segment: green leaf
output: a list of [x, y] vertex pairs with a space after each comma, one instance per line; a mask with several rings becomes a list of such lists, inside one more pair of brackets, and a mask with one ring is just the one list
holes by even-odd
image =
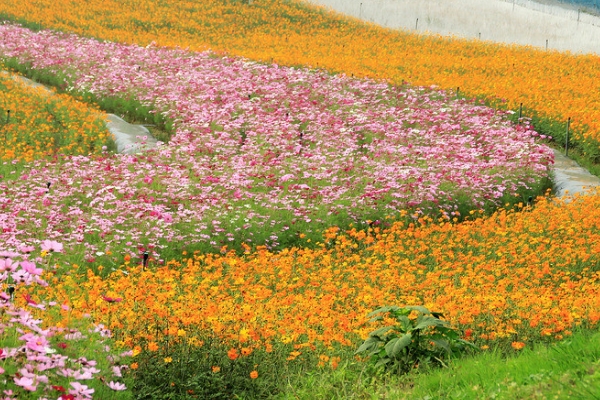
[[387, 355], [392, 358], [396, 358], [399, 353], [405, 348], [411, 344], [412, 340], [412, 336], [409, 332], [403, 336], [398, 338], [394, 338], [385, 345], [385, 350]]
[[437, 331], [444, 335], [448, 338], [454, 340], [459, 338], [459, 333], [453, 329], [447, 326], [441, 326], [437, 328]]
[[410, 330], [411, 326], [411, 322], [409, 318], [405, 315], [401, 315], [403, 316], [398, 317], [398, 320], [401, 325], [402, 329], [403, 332], [407, 332]]
[[385, 313], [399, 309], [399, 307], [395, 306], [384, 306], [368, 314], [367, 317], [376, 316], [374, 315]]
[[449, 325], [448, 321], [443, 321], [431, 316], [426, 316], [422, 318], [422, 320], [412, 329], [417, 330], [422, 330], [428, 327], [434, 326], [437, 327], [448, 327]]
[[381, 314], [379, 315], [378, 315], [370, 319], [369, 322], [377, 322], [383, 320], [383, 316]]
[[406, 306], [405, 308], [412, 311], [417, 311], [423, 314], [427, 314], [428, 315], [432, 313], [425, 307], [423, 306]]
[[384, 358], [380, 360], [375, 364], [376, 369], [377, 368], [383, 366], [384, 366], [390, 362], [391, 360], [388, 358]]
[[381, 341], [377, 338], [373, 337], [369, 337], [369, 338], [365, 340], [361, 346], [354, 352], [355, 355], [363, 352], [377, 346], [377, 344], [381, 343]]
[[394, 328], [394, 326], [387, 326], [378, 329], [370, 333], [369, 334], [370, 337], [378, 337], [382, 338], [388, 331]]
[[432, 339], [434, 340], [430, 340], [434, 343], [435, 346], [443, 348], [447, 353], [451, 353], [451, 351], [450, 346], [448, 341], [443, 339]]

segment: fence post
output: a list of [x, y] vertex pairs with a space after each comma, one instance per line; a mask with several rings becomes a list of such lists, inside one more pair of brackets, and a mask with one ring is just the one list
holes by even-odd
[[565, 148], [565, 156], [568, 157], [569, 143], [569, 134], [570, 122], [571, 118], [569, 117], [567, 121], [566, 135]]

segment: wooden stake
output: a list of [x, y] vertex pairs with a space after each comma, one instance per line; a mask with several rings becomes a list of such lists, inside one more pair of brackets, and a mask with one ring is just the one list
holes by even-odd
[[567, 121], [566, 135], [565, 148], [565, 156], [568, 157], [569, 143], [569, 138], [570, 120], [571, 118], [569, 117]]

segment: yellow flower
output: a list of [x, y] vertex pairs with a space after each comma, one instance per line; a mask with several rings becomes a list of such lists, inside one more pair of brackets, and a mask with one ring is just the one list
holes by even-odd
[[171, 363], [173, 361], [172, 357], [166, 357], [165, 359], [164, 357], [164, 362], [167, 363]]
[[137, 345], [136, 345], [133, 350], [132, 354], [134, 357], [140, 354], [142, 350], [141, 346]]

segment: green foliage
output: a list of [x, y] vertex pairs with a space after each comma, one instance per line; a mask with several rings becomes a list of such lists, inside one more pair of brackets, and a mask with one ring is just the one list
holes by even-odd
[[421, 370], [403, 375], [390, 373], [374, 374], [370, 365], [343, 357], [337, 369], [325, 368], [294, 372], [288, 376], [283, 392], [273, 396], [278, 399], [350, 399], [354, 400], [389, 399], [507, 399], [600, 399], [600, 334], [595, 330], [575, 332], [573, 336], [559, 343], [527, 347], [518, 353], [505, 351], [499, 347], [448, 361], [448, 368], [428, 370], [426, 374]]
[[[288, 345], [279, 344], [271, 353], [261, 349], [255, 349], [238, 347], [230, 348], [209, 334], [202, 336], [201, 332], [196, 331], [203, 340], [199, 341], [197, 336], [176, 341], [162, 341], [157, 351], [144, 350], [134, 358], [139, 367], [133, 371], [134, 382], [133, 393], [135, 399], [228, 399], [257, 399], [270, 398], [280, 391], [284, 376], [289, 372], [290, 363], [286, 359], [290, 350]], [[303, 369], [306, 365], [300, 360], [295, 360], [295, 368]], [[253, 378], [251, 374], [254, 370], [258, 375]], [[194, 329], [187, 332], [194, 335]], [[250, 353], [244, 355], [244, 350]]]
[[[428, 374], [410, 376], [412, 389], [408, 394], [409, 398], [423, 399], [427, 398], [464, 399], [548, 399], [552, 398], [565, 399], [600, 399], [600, 334], [587, 331], [581, 331], [559, 343], [549, 346], [539, 345], [532, 348], [527, 347], [516, 356], [508, 356], [499, 349], [493, 349], [479, 354], [473, 357], [468, 357], [457, 360], [447, 369], [432, 371]], [[388, 398], [405, 398], [392, 396]]]
[[[461, 339], [458, 332], [450, 327], [448, 322], [440, 319], [442, 314], [430, 311], [422, 306], [408, 306], [404, 307], [392, 306], [385, 306], [369, 314], [371, 322], [382, 321], [386, 314], [396, 320], [395, 324], [382, 327], [370, 333], [368, 338], [364, 342], [356, 351], [355, 355], [364, 355], [370, 358], [377, 368], [381, 367], [400, 373], [407, 373], [423, 364], [428, 365], [445, 366], [444, 359], [468, 348], [476, 348], [473, 344]], [[410, 318], [415, 311], [417, 315], [416, 318]]]

